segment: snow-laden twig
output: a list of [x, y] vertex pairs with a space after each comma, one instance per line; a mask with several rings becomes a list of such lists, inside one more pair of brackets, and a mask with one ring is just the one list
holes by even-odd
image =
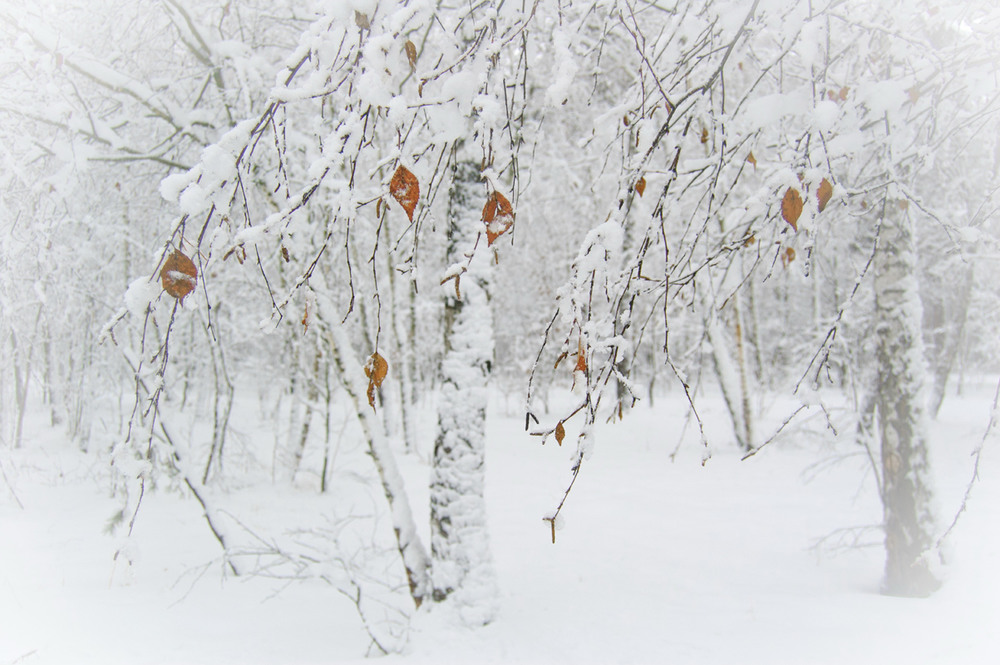
[[974, 461], [971, 477], [966, 487], [961, 504], [949, 525], [935, 543], [934, 549], [940, 552], [944, 542], [950, 535], [956, 526], [962, 514], [966, 511], [973, 487], [979, 478], [979, 472], [984, 445], [990, 434], [997, 425], [1000, 415], [998, 408], [1000, 404], [1000, 381], [999, 379], [993, 400], [989, 421], [981, 439], [972, 454]]

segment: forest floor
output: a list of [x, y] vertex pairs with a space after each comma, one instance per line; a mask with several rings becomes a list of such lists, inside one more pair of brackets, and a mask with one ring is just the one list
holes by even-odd
[[[403, 624], [408, 636], [404, 653], [387, 659], [399, 663], [761, 663], [996, 663], [1000, 661], [1000, 446], [996, 431], [986, 440], [980, 473], [964, 513], [934, 562], [945, 585], [928, 600], [879, 595], [884, 553], [878, 527], [882, 514], [869, 458], [847, 430], [833, 436], [820, 409], [805, 410], [770, 444], [745, 462], [728, 438], [722, 400], [705, 397], [700, 406], [713, 453], [704, 466], [693, 423], [684, 432], [684, 397], [675, 391], [634, 409], [623, 422], [600, 427], [595, 448], [565, 506], [565, 523], [553, 544], [543, 516], [554, 508], [569, 480], [572, 427], [562, 448], [526, 435], [515, 402], [496, 395], [488, 435], [488, 507], [501, 596], [499, 617], [485, 629], [461, 628], [447, 612], [419, 612]], [[184, 663], [325, 663], [363, 660], [371, 643], [352, 602], [318, 576], [272, 556], [257, 556], [254, 575], [229, 575], [197, 503], [174, 482], [146, 493], [132, 537], [123, 547], [122, 534], [109, 535], [106, 523], [121, 505], [112, 496], [107, 454], [83, 453], [38, 414], [28, 420], [25, 447], [0, 450], [5, 479], [0, 476], [0, 665]], [[267, 455], [251, 435], [263, 413], [243, 405], [226, 477], [212, 494], [262, 552], [315, 548], [355, 515], [384, 514], [363, 451], [347, 428], [340, 431], [329, 491], [322, 495], [307, 474], [291, 484], [266, 479]], [[972, 451], [984, 438], [996, 383], [985, 380], [948, 399], [930, 430], [940, 532], [955, 516], [973, 471]], [[401, 457], [418, 524], [427, 524], [427, 465], [416, 454]], [[797, 402], [768, 402], [759, 430], [764, 439], [795, 409]], [[846, 412], [829, 409], [836, 428], [850, 428]], [[399, 576], [398, 564], [388, 562], [385, 576]], [[384, 531], [385, 519], [359, 520]]]

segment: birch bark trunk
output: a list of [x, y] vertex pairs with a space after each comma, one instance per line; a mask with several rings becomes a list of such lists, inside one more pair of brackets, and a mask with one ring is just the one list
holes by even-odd
[[883, 590], [888, 595], [927, 596], [940, 585], [931, 572], [925, 555], [931, 548], [933, 524], [926, 431], [925, 371], [921, 331], [922, 313], [916, 274], [917, 264], [912, 219], [892, 200], [883, 204], [883, 219], [875, 263], [875, 283], [878, 379], [875, 399], [881, 448], [883, 505], [886, 552], [887, 557]]
[[472, 250], [483, 224], [476, 203], [483, 200], [478, 165], [468, 162], [460, 162], [455, 165], [448, 204], [448, 264], [454, 266], [468, 264], [468, 271], [446, 284], [444, 337], [445, 353], [442, 365], [438, 428], [434, 449], [430, 497], [432, 573], [433, 596], [436, 601], [450, 600], [468, 624], [486, 624], [495, 617], [497, 589], [488, 533], [484, 493], [485, 449], [485, 428], [488, 381], [491, 373], [494, 345], [492, 316], [489, 299], [492, 253], [479, 246], [471, 261], [464, 253]]

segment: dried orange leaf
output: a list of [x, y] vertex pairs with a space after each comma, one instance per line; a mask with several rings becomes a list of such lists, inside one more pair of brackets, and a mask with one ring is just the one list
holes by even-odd
[[194, 290], [197, 280], [198, 271], [191, 259], [176, 249], [166, 260], [161, 268], [160, 275], [162, 287], [168, 294], [182, 302], [184, 297]]
[[388, 363], [380, 354], [376, 352], [369, 357], [364, 367], [365, 374], [376, 387], [380, 387], [388, 371]]
[[355, 21], [357, 26], [362, 29], [370, 29], [370, 20], [367, 14], [361, 12], [356, 10], [355, 13]]
[[709, 133], [707, 128], [703, 128], [701, 133], [700, 142], [703, 144], [707, 143], [709, 139]]
[[637, 182], [635, 186], [635, 190], [642, 198], [646, 185], [645, 177], [641, 177]]
[[404, 44], [404, 50], [408, 60], [411, 70], [415, 69], [417, 57], [417, 48], [411, 40], [406, 40]]
[[796, 254], [794, 248], [788, 247], [781, 253], [781, 261], [784, 268], [787, 268], [789, 264], [795, 260]]
[[560, 447], [565, 437], [565, 429], [562, 422], [559, 422], [556, 427], [554, 433], [555, 438]]
[[573, 372], [581, 371], [586, 373], [587, 367], [586, 354], [581, 343], [578, 350], [577, 354], [577, 362]]
[[750, 152], [747, 158], [747, 162], [751, 163], [756, 170], [757, 165], [757, 161], [753, 153], [754, 152]]
[[486, 226], [488, 245], [492, 245], [495, 240], [513, 226], [514, 220], [514, 214], [511, 205], [504, 195], [498, 192], [493, 192], [488, 199], [483, 209], [482, 218]]
[[283, 259], [286, 263], [290, 262], [290, 256], [288, 251], [286, 247], [282, 246], [280, 250]]
[[404, 209], [408, 215], [408, 219], [412, 222], [414, 213], [419, 197], [419, 183], [416, 177], [405, 166], [399, 166], [390, 181], [390, 193], [393, 197]]
[[800, 194], [798, 190], [790, 187], [786, 190], [781, 203], [781, 213], [784, 220], [797, 232], [797, 222], [803, 210], [803, 202]]
[[830, 200], [833, 194], [833, 186], [825, 177], [821, 182], [816, 193], [818, 205], [818, 210], [822, 212]]
[[376, 389], [381, 387], [382, 383], [388, 372], [388, 363], [381, 355], [376, 352], [371, 355], [366, 362], [364, 369], [365, 374], [369, 379], [367, 394], [370, 406], [375, 409], [375, 393]]

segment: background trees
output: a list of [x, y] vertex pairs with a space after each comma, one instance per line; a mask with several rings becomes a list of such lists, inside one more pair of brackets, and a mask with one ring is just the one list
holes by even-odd
[[[490, 565], [480, 498], [486, 385], [491, 374], [512, 391], [528, 386], [526, 421], [541, 438], [575, 445], [569, 488], [594, 445], [594, 426], [667, 385], [698, 414], [698, 399], [717, 384], [732, 422], [732, 443], [749, 452], [767, 440], [756, 424], [768, 395], [829, 386], [850, 394], [863, 430], [879, 436], [891, 592], [923, 593], [926, 583], [900, 580], [919, 567], [934, 534], [922, 478], [923, 340], [931, 351], [934, 412], [961, 357], [989, 358], [995, 295], [974, 285], [995, 273], [976, 248], [994, 246], [995, 154], [987, 140], [996, 130], [995, 11], [984, 3], [949, 7], [899, 1], [862, 22], [856, 2], [529, 2], [481, 3], [356, 1], [306, 7], [167, 1], [149, 13], [113, 3], [73, 7], [58, 15], [15, 4], [0, 14], [13, 47], [4, 57], [5, 230], [3, 387], [4, 439], [17, 446], [27, 395], [35, 386], [87, 445], [90, 413], [110, 414], [99, 438], [121, 471], [122, 522], [131, 524], [147, 485], [177, 477], [199, 498], [235, 572], [247, 571], [239, 527], [213, 506], [227, 497], [227, 482], [251, 482], [246, 453], [232, 450], [229, 416], [237, 391], [253, 392], [274, 423], [272, 459], [253, 459], [273, 482], [328, 485], [338, 410], [343, 404], [374, 462], [374, 475], [390, 509], [391, 537], [413, 603], [445, 599]], [[434, 440], [428, 542], [395, 457], [429, 454]], [[165, 260], [177, 251], [190, 258], [198, 274], [182, 305], [161, 289]], [[549, 386], [575, 390], [571, 406], [548, 413]], [[489, 620], [490, 594], [473, 592], [472, 622]], [[437, 406], [433, 436], [421, 434], [420, 407]], [[566, 498], [547, 516], [554, 531]]]

